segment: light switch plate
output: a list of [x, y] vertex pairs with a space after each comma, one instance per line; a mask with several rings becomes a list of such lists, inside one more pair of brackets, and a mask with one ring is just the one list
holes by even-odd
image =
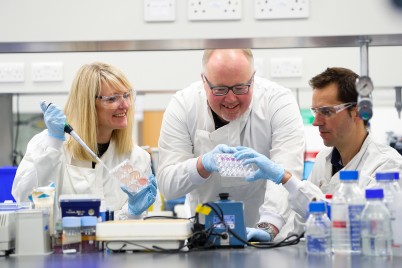
[[147, 22], [170, 21], [174, 21], [176, 16], [176, 0], [144, 0], [144, 20]]

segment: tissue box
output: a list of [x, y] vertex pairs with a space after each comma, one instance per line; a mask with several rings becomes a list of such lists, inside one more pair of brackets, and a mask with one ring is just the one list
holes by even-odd
[[100, 197], [93, 195], [61, 195], [59, 198], [60, 206], [62, 214], [62, 217], [75, 216], [75, 217], [88, 216], [94, 216], [99, 217], [99, 212], [101, 200]]

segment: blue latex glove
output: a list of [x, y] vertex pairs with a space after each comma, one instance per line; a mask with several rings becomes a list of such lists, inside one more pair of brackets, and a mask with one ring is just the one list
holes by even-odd
[[47, 127], [49, 136], [53, 137], [60, 140], [65, 140], [65, 136], [64, 129], [66, 121], [66, 117], [62, 111], [54, 104], [50, 104], [48, 107], [47, 105], [43, 100], [40, 104], [41, 109], [44, 115], [44, 120]]
[[284, 176], [285, 172], [284, 168], [276, 164], [264, 155], [261, 154], [250, 148], [246, 147], [235, 147], [238, 151], [234, 153], [234, 157], [239, 160], [244, 159], [243, 165], [250, 164], [255, 164], [259, 169], [251, 176], [244, 178], [248, 181], [254, 181], [260, 179], [268, 179], [272, 181], [277, 184], [279, 184]]
[[267, 232], [263, 230], [255, 228], [252, 228], [246, 227], [247, 239], [250, 242], [268, 242], [272, 241], [272, 239], [271, 235]]
[[218, 169], [216, 164], [214, 155], [216, 154], [227, 153], [232, 153], [236, 152], [236, 148], [230, 147], [224, 144], [219, 144], [211, 151], [207, 153], [202, 156], [202, 163], [206, 171], [210, 173], [214, 172], [218, 172]]
[[149, 182], [148, 186], [142, 189], [138, 192], [136, 193], [132, 193], [124, 186], [120, 187], [128, 196], [128, 210], [130, 214], [135, 215], [139, 215], [150, 207], [154, 202], [156, 197], [157, 191], [157, 187], [156, 180], [153, 174], [151, 174], [149, 178]]

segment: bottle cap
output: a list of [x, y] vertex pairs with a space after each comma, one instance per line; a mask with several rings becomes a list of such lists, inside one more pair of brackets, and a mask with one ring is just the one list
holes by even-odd
[[80, 217], [64, 217], [63, 216], [62, 221], [63, 228], [68, 227], [79, 227], [81, 226], [81, 222]]
[[309, 207], [309, 211], [310, 213], [315, 212], [325, 212], [326, 210], [326, 204], [324, 202], [320, 201], [312, 201], [314, 202], [310, 202]]
[[384, 193], [382, 188], [374, 188], [370, 189], [366, 189], [365, 194], [366, 199], [375, 199], [384, 198]]
[[352, 170], [342, 170], [344, 171], [340, 171], [340, 175], [339, 176], [340, 180], [344, 181], [347, 180], [345, 181], [352, 180], [357, 180], [358, 178], [358, 171]]
[[397, 172], [377, 172], [376, 175], [376, 181], [393, 181], [397, 175], [398, 179], [399, 177], [399, 173]]
[[98, 221], [96, 216], [82, 216], [81, 219], [81, 226], [87, 227], [90, 226], [96, 226], [96, 225]]
[[333, 195], [334, 194], [325, 194], [325, 198], [328, 199], [332, 199]]

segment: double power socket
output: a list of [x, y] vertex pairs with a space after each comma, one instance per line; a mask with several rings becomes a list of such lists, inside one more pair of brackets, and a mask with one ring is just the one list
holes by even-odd
[[[31, 64], [31, 77], [32, 81], [37, 82], [46, 82], [63, 81], [63, 62], [36, 62]], [[13, 62], [11, 63], [0, 63], [0, 82], [4, 83], [13, 82], [25, 82], [25, 63], [21, 62]]]

